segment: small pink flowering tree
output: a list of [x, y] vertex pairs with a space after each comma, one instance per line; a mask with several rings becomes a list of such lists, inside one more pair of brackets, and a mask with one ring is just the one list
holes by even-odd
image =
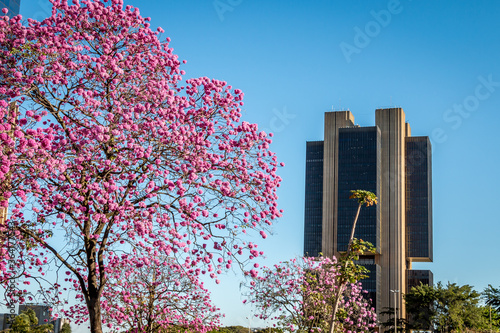
[[171, 258], [162, 257], [159, 253], [152, 252], [150, 256], [143, 256], [124, 254], [110, 259], [108, 281], [104, 290], [102, 303], [104, 319], [110, 327], [114, 327], [114, 331], [141, 332], [154, 332], [165, 331], [169, 329], [182, 329], [197, 332], [206, 332], [219, 326], [220, 313], [218, 308], [211, 304], [209, 294], [197, 277], [186, 274], [182, 267]]
[[[317, 258], [308, 257], [297, 260], [293, 259], [288, 262], [278, 264], [271, 268], [264, 267], [261, 274], [251, 280], [247, 286], [249, 301], [255, 305], [259, 312], [258, 317], [265, 320], [272, 319], [280, 329], [302, 332], [320, 332], [329, 330], [330, 326], [329, 320], [334, 309], [333, 307], [339, 290], [340, 265], [336, 260], [325, 257]], [[366, 332], [375, 327], [376, 315], [374, 310], [363, 296], [363, 291], [359, 283], [352, 283], [342, 289], [342, 295], [336, 317], [337, 323], [336, 329], [340, 332]]]
[[[0, 18], [0, 202], [11, 214], [0, 226], [0, 284], [6, 286], [15, 275], [19, 283], [37, 282], [37, 287], [54, 306], [64, 303], [61, 297], [64, 288], [75, 289], [79, 303], [71, 314], [77, 320], [88, 318], [91, 332], [102, 332], [102, 300], [108, 281], [116, 276], [112, 264], [119, 252], [127, 254], [131, 264], [150, 265], [143, 257], [133, 258], [134, 253], [158, 253], [159, 257], [176, 257], [187, 276], [207, 274], [214, 278], [225, 269], [262, 255], [255, 244], [242, 242], [240, 233], [255, 230], [265, 237], [265, 231], [281, 214], [276, 205], [276, 190], [281, 180], [276, 174], [278, 163], [275, 154], [269, 151], [270, 137], [257, 131], [257, 126], [240, 120], [243, 92], [220, 81], [204, 77], [182, 81], [180, 63], [167, 42], [159, 39], [162, 30], [152, 31], [147, 18], [142, 18], [138, 10], [128, 6], [124, 8], [121, 0], [74, 0], [71, 5], [64, 0], [52, 0], [52, 15], [41, 22], [30, 19], [23, 26], [20, 15], [11, 19], [6, 16]], [[22, 294], [11, 291], [7, 302], [24, 301]]]

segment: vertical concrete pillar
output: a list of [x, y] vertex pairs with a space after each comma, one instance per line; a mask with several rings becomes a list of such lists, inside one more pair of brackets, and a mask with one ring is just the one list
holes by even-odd
[[[406, 291], [406, 246], [405, 199], [405, 136], [410, 133], [410, 126], [405, 124], [405, 114], [401, 108], [376, 109], [376, 125], [381, 129], [381, 191], [379, 198], [381, 213], [381, 251], [380, 262], [382, 279], [381, 288], [381, 307], [398, 307], [398, 317], [406, 317], [405, 305], [402, 296]], [[396, 304], [394, 304], [394, 297], [390, 290], [400, 291], [396, 298]]]
[[336, 235], [337, 219], [337, 205], [338, 183], [338, 129], [342, 127], [354, 126], [354, 117], [350, 111], [338, 111], [334, 112], [325, 112], [324, 133], [323, 193], [322, 228], [322, 251], [324, 255], [330, 257], [336, 254], [337, 248], [337, 239]]

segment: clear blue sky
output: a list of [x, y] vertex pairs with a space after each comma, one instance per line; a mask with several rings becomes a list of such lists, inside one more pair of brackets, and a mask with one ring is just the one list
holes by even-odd
[[[500, 287], [500, 264], [498, 242], [500, 233], [499, 194], [500, 137], [497, 132], [500, 122], [500, 1], [386, 1], [293, 1], [207, 0], [201, 1], [125, 0], [126, 4], [139, 7], [142, 15], [150, 17], [153, 29], [160, 25], [172, 40], [171, 44], [181, 59], [187, 59], [185, 78], [203, 76], [225, 80], [245, 92], [245, 119], [276, 133], [272, 148], [286, 165], [280, 172], [284, 180], [280, 192], [279, 204], [286, 212], [276, 227], [274, 235], [259, 243], [268, 256], [265, 263], [270, 264], [302, 254], [303, 240], [305, 142], [323, 139], [323, 113], [334, 108], [350, 109], [360, 126], [373, 126], [376, 107], [402, 106], [414, 134], [431, 136], [433, 151], [434, 263], [414, 265], [414, 268], [432, 269], [435, 281], [471, 284], [479, 291], [489, 284]], [[219, 286], [213, 286], [213, 299], [226, 314], [225, 325], [248, 325], [249, 307], [242, 305], [238, 287], [240, 276], [230, 272]], [[24, 17], [44, 18], [50, 10], [47, 0], [21, 0], [21, 12]], [[259, 325], [255, 319], [251, 325]]]

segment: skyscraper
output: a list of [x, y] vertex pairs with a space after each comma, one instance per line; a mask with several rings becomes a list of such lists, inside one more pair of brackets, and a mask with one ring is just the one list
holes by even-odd
[[14, 16], [18, 15], [20, 10], [20, 1], [22, 0], [0, 0], [0, 10], [4, 9], [2, 8], [6, 8], [9, 10], [8, 11], [7, 15], [12, 18]]
[[[370, 270], [369, 277], [362, 282], [378, 312], [385, 308], [397, 306], [400, 318], [407, 316], [402, 295], [412, 286], [420, 282], [432, 284], [432, 272], [410, 269], [414, 261], [432, 261], [432, 188], [431, 147], [428, 137], [411, 137], [411, 129], [401, 108], [377, 109], [375, 113], [376, 125], [372, 127], [358, 127], [350, 111], [325, 112], [324, 141], [307, 142], [306, 163], [305, 220], [304, 255], [317, 256], [320, 252], [327, 256], [337, 255], [346, 249], [356, 209], [357, 203], [349, 198], [350, 190], [367, 190], [375, 193], [379, 200], [378, 205], [362, 209], [354, 237], [369, 241], [376, 247], [376, 253], [361, 256], [359, 262]], [[395, 305], [392, 291], [397, 291]]]

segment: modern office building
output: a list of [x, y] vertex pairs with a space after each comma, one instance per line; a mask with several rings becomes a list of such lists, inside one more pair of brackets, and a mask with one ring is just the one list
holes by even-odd
[[53, 320], [51, 313], [51, 308], [47, 305], [27, 304], [19, 305], [18, 313], [13, 315], [6, 313], [0, 314], [0, 330], [7, 330], [11, 325], [12, 319], [13, 321], [16, 316], [29, 309], [33, 310], [38, 321], [38, 325], [51, 324], [53, 325], [52, 333], [57, 333], [61, 332], [62, 327], [64, 323], [70, 323], [69, 319], [59, 318]]
[[[375, 127], [358, 127], [350, 111], [325, 112], [324, 141], [307, 142], [306, 162], [305, 218], [304, 254], [314, 257], [321, 253], [326, 256], [337, 255], [346, 249], [358, 202], [349, 199], [350, 190], [367, 190], [377, 194], [379, 205], [363, 208], [356, 227], [355, 237], [369, 241], [376, 247], [376, 253], [361, 256], [359, 262], [370, 270], [369, 277], [362, 282], [378, 312], [388, 307], [400, 309], [400, 316], [406, 317], [405, 307], [402, 295], [412, 286], [421, 282], [432, 284], [432, 272], [422, 270], [411, 270], [413, 262], [431, 262], [433, 257], [432, 248], [432, 185], [431, 146], [428, 137], [412, 137], [410, 126], [405, 120], [405, 114], [401, 107], [375, 110]], [[396, 305], [391, 290], [396, 292]]]
[[50, 306], [46, 305], [34, 304], [22, 304], [20, 305], [19, 306], [19, 313], [21, 313], [29, 309], [33, 310], [38, 321], [38, 324], [41, 325], [46, 324], [51, 322], [51, 310]]
[[20, 10], [20, 1], [22, 0], [0, 0], [0, 12], [3, 8], [7, 8], [9, 10], [8, 11], [7, 15], [12, 18], [14, 16], [18, 15]]

